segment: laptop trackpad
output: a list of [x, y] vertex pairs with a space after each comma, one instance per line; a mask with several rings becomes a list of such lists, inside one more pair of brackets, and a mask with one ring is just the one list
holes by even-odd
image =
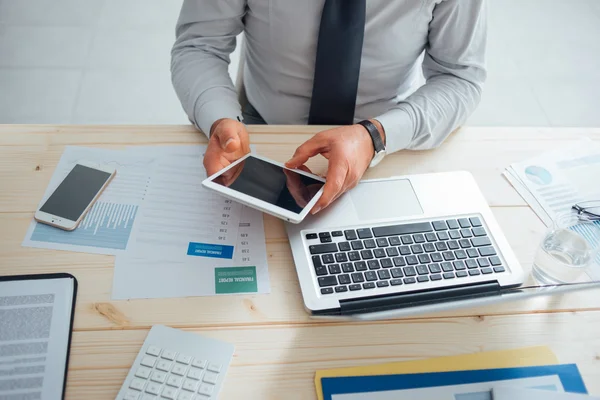
[[356, 212], [360, 220], [374, 220], [394, 218], [399, 218], [424, 214], [413, 187], [408, 179], [398, 179], [396, 180], [387, 180], [371, 182], [367, 181], [361, 183], [350, 192]]

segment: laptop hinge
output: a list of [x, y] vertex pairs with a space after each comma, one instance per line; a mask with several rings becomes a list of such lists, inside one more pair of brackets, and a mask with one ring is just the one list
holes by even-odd
[[461, 285], [445, 288], [438, 288], [412, 292], [345, 300], [340, 300], [340, 314], [345, 315], [361, 313], [413, 307], [431, 304], [436, 304], [440, 303], [499, 294], [502, 288], [497, 281], [485, 282]]

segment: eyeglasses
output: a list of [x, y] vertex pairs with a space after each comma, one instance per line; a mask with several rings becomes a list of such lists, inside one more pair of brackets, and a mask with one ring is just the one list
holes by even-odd
[[600, 220], [600, 200], [593, 201], [587, 201], [576, 204], [571, 208], [576, 211], [578, 215], [583, 216], [591, 220]]

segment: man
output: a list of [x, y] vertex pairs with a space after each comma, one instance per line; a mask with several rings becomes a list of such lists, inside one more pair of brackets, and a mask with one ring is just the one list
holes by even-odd
[[[177, 28], [177, 39], [172, 51], [172, 78], [175, 89], [190, 120], [210, 137], [204, 163], [209, 175], [223, 168], [249, 151], [249, 137], [243, 123], [342, 125], [319, 133], [298, 148], [286, 165], [291, 168], [301, 167], [311, 157], [320, 154], [328, 159], [327, 182], [322, 196], [313, 209], [313, 214], [326, 207], [345, 191], [355, 186], [369, 166], [374, 166], [382, 156], [403, 149], [424, 149], [436, 147], [473, 112], [479, 102], [486, 75], [484, 64], [487, 27], [485, 0], [184, 0]], [[235, 49], [235, 36], [245, 31], [245, 65], [243, 77], [248, 101], [240, 106], [236, 90], [228, 74], [229, 55]], [[419, 68], [423, 71], [426, 83], [416, 90]]]

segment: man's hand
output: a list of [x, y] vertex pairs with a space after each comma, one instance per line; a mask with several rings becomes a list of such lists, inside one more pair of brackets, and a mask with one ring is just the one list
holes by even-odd
[[[358, 125], [345, 126], [320, 132], [299, 147], [292, 158], [285, 164], [289, 168], [298, 168], [308, 161], [308, 159], [318, 154], [322, 155], [329, 160], [327, 173], [323, 193], [321, 197], [310, 212], [315, 214], [330, 204], [342, 194], [357, 185], [370, 163], [374, 155], [374, 148], [372, 140], [367, 130], [363, 126]], [[385, 141], [384, 133], [381, 125], [377, 120], [372, 120], [379, 130]]]
[[217, 120], [212, 126], [209, 142], [204, 158], [204, 166], [209, 177], [250, 152], [249, 140], [249, 136], [244, 125], [240, 122], [230, 119]]

